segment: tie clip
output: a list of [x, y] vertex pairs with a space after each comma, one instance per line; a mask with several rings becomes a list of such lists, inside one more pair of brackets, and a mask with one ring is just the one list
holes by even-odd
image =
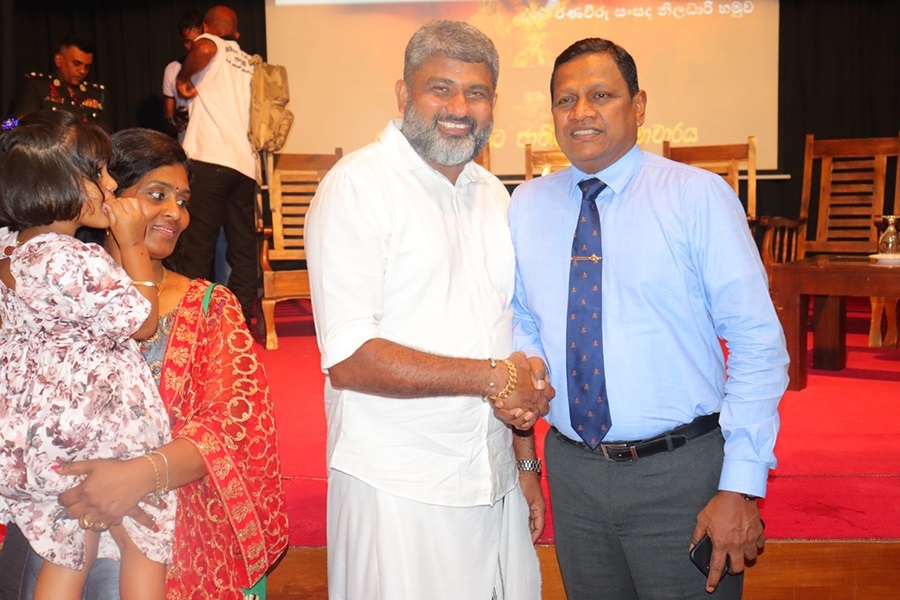
[[594, 254], [593, 254], [589, 256], [575, 256], [571, 257], [571, 261], [589, 260], [596, 264], [598, 262], [603, 258]]

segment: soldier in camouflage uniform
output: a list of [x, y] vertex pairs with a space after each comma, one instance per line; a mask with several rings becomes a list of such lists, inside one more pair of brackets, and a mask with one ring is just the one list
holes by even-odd
[[111, 125], [106, 104], [106, 93], [103, 84], [85, 82], [92, 65], [93, 55], [93, 46], [80, 41], [64, 40], [54, 58], [56, 69], [53, 73], [48, 74], [33, 72], [27, 74], [23, 86], [20, 90], [14, 114], [19, 118], [42, 109], [67, 111], [74, 114], [83, 121], [96, 123], [111, 131]]

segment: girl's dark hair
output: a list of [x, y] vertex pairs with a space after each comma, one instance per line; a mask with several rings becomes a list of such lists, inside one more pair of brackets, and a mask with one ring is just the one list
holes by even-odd
[[6, 226], [15, 231], [77, 218], [82, 210], [86, 194], [85, 180], [100, 188], [100, 168], [109, 162], [112, 152], [110, 138], [99, 126], [79, 121], [74, 115], [63, 111], [39, 111], [23, 118], [16, 128], [0, 133], [0, 226]]
[[107, 169], [118, 185], [117, 193], [121, 194], [128, 188], [133, 186], [149, 173], [159, 168], [172, 165], [181, 165], [190, 179], [191, 172], [189, 161], [181, 145], [173, 138], [154, 130], [139, 128], [129, 128], [112, 135], [112, 158]]

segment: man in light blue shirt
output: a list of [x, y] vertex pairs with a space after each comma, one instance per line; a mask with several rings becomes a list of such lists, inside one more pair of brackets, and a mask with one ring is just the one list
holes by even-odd
[[[731, 573], [741, 573], [765, 543], [756, 499], [765, 495], [768, 470], [776, 465], [773, 450], [779, 423], [777, 406], [787, 384], [787, 356], [783, 333], [769, 297], [766, 276], [739, 200], [719, 176], [640, 151], [635, 141], [646, 109], [646, 93], [639, 89], [634, 61], [624, 49], [606, 40], [588, 39], [573, 44], [557, 58], [551, 81], [552, 111], [558, 144], [574, 166], [521, 185], [513, 195], [509, 218], [517, 259], [514, 323], [517, 349], [545, 358], [557, 396], [546, 418], [552, 426], [545, 444], [560, 564], [568, 598], [701, 598], [718, 587], [717, 597], [741, 598], [742, 577], [722, 577], [727, 555]], [[581, 181], [595, 177], [607, 185], [595, 200], [602, 243], [600, 302], [594, 322], [602, 351], [598, 365], [611, 418], [598, 447], [582, 437], [573, 424], [568, 390], [572, 365], [567, 366], [567, 326], [573, 235], [582, 204]], [[688, 551], [708, 533], [714, 547], [707, 584], [689, 560]], [[727, 341], [727, 369], [719, 339]]]

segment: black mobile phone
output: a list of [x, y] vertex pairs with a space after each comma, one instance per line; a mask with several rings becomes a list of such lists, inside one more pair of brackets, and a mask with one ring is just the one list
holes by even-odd
[[[704, 576], [708, 578], [710, 570], [710, 564], [713, 548], [712, 540], [708, 535], [704, 535], [702, 539], [698, 542], [690, 552], [690, 559], [701, 572]], [[722, 574], [722, 577], [729, 573], [730, 567], [730, 560], [726, 555], [726, 565]]]
[[[711, 539], [708, 535], [704, 535], [702, 539], [698, 542], [690, 552], [690, 559], [701, 572], [704, 576], [708, 578], [710, 569], [710, 563], [713, 549], [713, 545]], [[723, 577], [730, 572], [730, 558], [726, 555], [726, 564], [722, 576]], [[765, 528], [765, 523], [760, 519], [762, 527]]]

